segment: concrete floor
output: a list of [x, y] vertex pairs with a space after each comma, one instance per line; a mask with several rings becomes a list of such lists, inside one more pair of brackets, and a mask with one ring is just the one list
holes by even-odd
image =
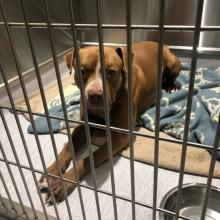
[[[139, 162], [135, 162], [135, 186], [136, 200], [142, 202], [146, 203], [151, 205], [153, 196], [153, 167]], [[115, 176], [116, 194], [123, 196], [130, 197], [131, 193], [130, 180], [130, 160], [118, 156], [114, 158], [114, 170]], [[162, 169], [158, 169], [158, 193], [157, 195], [158, 207], [162, 198], [168, 190], [178, 185], [178, 173]], [[22, 142], [17, 127], [13, 114], [12, 114], [5, 110], [4, 112], [15, 146], [21, 164], [24, 165], [29, 166]], [[37, 148], [34, 136], [30, 134], [28, 134], [26, 130], [29, 123], [23, 116], [19, 116], [20, 119], [30, 155], [34, 168], [42, 170], [42, 165]], [[92, 220], [97, 220], [97, 214], [94, 196], [94, 192], [85, 188], [81, 188], [86, 212], [87, 219]], [[97, 180], [99, 188], [104, 190], [111, 191], [111, 183], [108, 165], [108, 163], [106, 163], [96, 169]], [[106, 220], [110, 220], [114, 219], [114, 216], [111, 196], [99, 193], [99, 197], [101, 210], [102, 219]], [[30, 191], [34, 205], [37, 210], [42, 210], [42, 206], [30, 171], [23, 169], [24, 174]], [[41, 135], [39, 136], [46, 163], [48, 165], [55, 160], [49, 135]], [[83, 218], [82, 217], [77, 189], [68, 197], [70, 205], [73, 219], [80, 220]], [[117, 198], [118, 216], [120, 220], [127, 220], [131, 219], [131, 203], [118, 199]], [[10, 165], [20, 193], [23, 201], [25, 205], [30, 206], [25, 189], [23, 184], [17, 167]], [[6, 133], [1, 120], [0, 121], [0, 139], [6, 153], [8, 160], [15, 161]], [[18, 202], [18, 200], [7, 169], [4, 163], [0, 161], [0, 168], [13, 200]], [[150, 209], [136, 205], [136, 220], [151, 219], [152, 213]], [[184, 183], [206, 183], [207, 178], [189, 175], [184, 175]], [[69, 219], [65, 202], [63, 202], [57, 205], [61, 219], [65, 220]], [[55, 138], [58, 151], [62, 148], [63, 144], [67, 141], [67, 136], [60, 134], [55, 134]], [[82, 184], [92, 186], [92, 182], [91, 173], [83, 179]], [[48, 214], [56, 217], [53, 206], [46, 207]], [[0, 194], [6, 198], [6, 194], [1, 182], [0, 181]], [[220, 186], [220, 180], [213, 179], [213, 186]], [[40, 175], [36, 174], [38, 179]], [[2, 158], [1, 153], [0, 158]]]

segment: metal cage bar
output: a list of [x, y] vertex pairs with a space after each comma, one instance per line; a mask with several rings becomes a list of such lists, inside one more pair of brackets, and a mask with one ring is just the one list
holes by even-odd
[[[20, 173], [24, 184], [25, 189], [27, 193], [27, 195], [29, 199], [29, 201], [34, 213], [34, 216], [37, 217], [36, 211], [34, 206], [33, 201], [28, 188], [27, 183], [25, 179], [22, 171], [20, 169]], [[19, 120], [16, 114], [15, 116], [16, 120], [20, 133], [21, 138], [25, 149], [25, 151], [27, 155], [28, 160], [30, 164], [31, 167], [32, 165], [29, 153], [28, 152], [26, 142], [20, 125]], [[12, 48], [14, 59], [15, 57], [16, 67], [19, 75], [19, 67], [17, 61], [17, 59], [11, 34], [9, 27], [6, 24], [6, 29], [8, 37], [10, 41], [10, 44]], [[2, 1], [0, 1], [1, 13], [2, 11], [3, 18], [5, 23], [7, 24], [7, 20], [3, 5]], [[0, 66], [0, 71], [2, 74], [4, 82], [7, 84], [7, 80]], [[12, 98], [9, 87], [6, 85], [7, 89], [8, 94], [11, 102]], [[4, 149], [2, 147], [2, 153], [4, 153]], [[12, 105], [12, 109], [14, 106], [15, 105]], [[14, 113], [16, 113], [15, 110]], [[22, 80], [21, 83], [22, 85]]]
[[[135, 205], [139, 205], [143, 207], [153, 209], [153, 206], [149, 204], [145, 203], [135, 200]], [[173, 216], [175, 216], [175, 213], [171, 211], [170, 211], [160, 208], [157, 207], [156, 210], [163, 213]], [[119, 199], [129, 202], [132, 202], [130, 198], [116, 194], [116, 198]], [[112, 194], [110, 191], [99, 189], [97, 189], [98, 192], [109, 196], [112, 196]], [[80, 186], [84, 188], [89, 189], [94, 191], [95, 190], [93, 187], [80, 183]], [[77, 182], [72, 180], [66, 179], [63, 180], [66, 182], [77, 184]], [[33, 171], [40, 174], [44, 174], [44, 172], [37, 169], [34, 169]], [[21, 165], [22, 168], [27, 170], [31, 170], [32, 169], [27, 166], [23, 165]], [[48, 176], [53, 177], [57, 179], [61, 180], [61, 178], [57, 176], [50, 174], [48, 174]], [[180, 215], [179, 218], [187, 220], [191, 220], [190, 218]], [[8, 160], [8, 163], [12, 165], [17, 166], [17, 165], [15, 162], [11, 161]], [[4, 159], [0, 158], [0, 161], [4, 162]]]
[[161, 97], [162, 77], [162, 73], [163, 55], [163, 51], [164, 31], [165, 11], [165, 0], [160, 0], [159, 7], [159, 24], [160, 30], [159, 28], [159, 33], [158, 58], [158, 63], [156, 91], [156, 104], [155, 125], [155, 138], [154, 159], [154, 175], [153, 196], [153, 211], [152, 220], [156, 220], [156, 216], [157, 212], [156, 213], [157, 201], [157, 195], [158, 175], [158, 171], [159, 151], [159, 142], [160, 122], [160, 109]]
[[189, 127], [191, 112], [193, 94], [194, 82], [197, 63], [197, 48], [199, 44], [200, 34], [200, 29], [202, 17], [203, 7], [204, 0], [199, 0], [197, 4], [197, 7], [195, 25], [196, 29], [195, 30], [193, 40], [193, 49], [191, 63], [191, 69], [190, 74], [188, 91], [187, 100], [185, 124], [184, 128], [184, 132], [182, 150], [181, 160], [180, 167], [180, 171], [178, 189], [177, 198], [176, 215], [175, 219], [177, 220], [179, 215], [180, 208], [180, 204], [182, 192], [182, 186], [184, 174], [185, 165], [187, 148], [188, 135], [189, 131]]
[[[55, 203], [55, 198], [53, 193], [51, 184], [48, 178], [48, 170], [47, 172], [45, 161], [43, 156], [43, 152], [42, 152], [40, 143], [36, 129], [36, 127], [32, 113], [30, 113], [29, 112], [32, 125], [34, 132], [35, 137], [40, 155], [43, 166], [45, 173], [46, 179], [49, 189], [50, 194], [52, 197], [52, 201], [54, 205]], [[27, 34], [30, 47], [33, 60], [38, 81], [39, 84], [41, 83], [41, 80], [39, 80], [40, 76], [39, 77], [39, 72], [37, 66], [38, 66], [37, 63], [35, 55], [34, 49], [31, 38], [31, 34], [29, 29], [26, 15], [24, 7], [23, 0], [20, 0], [20, 3], [26, 27]], [[70, 209], [69, 204], [66, 193], [65, 194], [65, 200], [69, 217], [72, 219], [72, 217]], [[26, 105], [28, 106], [30, 106], [30, 104], [28, 100], [26, 98]], [[60, 172], [61, 180], [62, 178], [62, 172]], [[41, 88], [42, 88], [42, 84], [38, 86]], [[64, 191], [64, 186], [62, 183], [62, 187]], [[41, 199], [41, 203], [43, 203], [42, 201]], [[50, 128], [49, 125], [48, 127]], [[29, 108], [31, 107], [27, 107]], [[53, 141], [52, 142], [53, 144]], [[55, 147], [56, 149], [56, 146]]]
[[[13, 152], [13, 154], [15, 158], [16, 162], [18, 166], [19, 172], [23, 179], [24, 178], [25, 180], [24, 175], [24, 174], [21, 168], [20, 161], [16, 151], [14, 143], [12, 139], [11, 134], [8, 127], [4, 114], [1, 108], [0, 109], [0, 113], [3, 124], [9, 141], [11, 148]], [[42, 196], [38, 187], [37, 188], [37, 183], [36, 176], [34, 172], [32, 172], [32, 176], [33, 175], [36, 186], [39, 196], [40, 200], [42, 205], [43, 211], [47, 219], [47, 213], [43, 200]], [[6, 83], [7, 85], [7, 82]], [[9, 199], [10, 201], [10, 198]]]
[[[30, 117], [32, 122], [33, 122], [33, 119], [31, 111], [30, 102], [29, 104], [27, 93], [22, 76], [20, 67], [14, 44], [13, 42], [12, 35], [10, 29], [10, 28], [7, 24], [7, 20], [2, 1], [1, 2], [1, 8], [3, 16], [3, 18], [6, 24], [6, 28], [8, 36], [12, 50], [14, 59], [15, 61], [17, 73], [18, 73], [20, 82], [21, 84], [22, 90]], [[29, 163], [33, 170], [33, 165], [30, 157], [26, 142], [21, 126], [20, 120], [19, 120], [17, 112], [15, 110], [15, 106], [11, 92], [6, 78], [4, 73], [1, 68], [1, 74], [2, 72], [3, 79], [6, 85], [7, 92], [9, 97], [10, 103], [12, 107], [13, 111], [20, 134], [22, 141], [28, 160]], [[53, 202], [55, 210], [56, 215], [59, 219], [59, 214], [55, 202]], [[53, 201], [55, 201], [52, 190], [50, 191], [53, 199]], [[39, 141], [36, 134], [35, 137], [38, 145], [39, 143]], [[33, 175], [35, 182], [37, 182], [36, 176], [34, 175]], [[34, 123], [32, 123], [33, 128], [34, 127]], [[36, 183], [36, 188], [38, 186]], [[49, 189], [50, 190], [50, 186]]]
[[17, 196], [23, 212], [25, 215], [26, 211], [24, 207], [23, 200], [22, 202], [21, 196], [15, 181], [13, 174], [8, 161], [6, 155], [5, 155], [3, 147], [1, 141], [0, 142], [0, 150], [2, 154], [3, 158], [3, 161], [5, 164], [9, 173], [11, 179]]
[[[7, 81], [6, 80], [4, 73], [0, 66], [0, 72], [1, 72], [6, 85], [6, 87], [9, 97], [13, 112], [15, 116], [15, 118], [20, 134], [24, 139], [24, 135], [23, 132], [21, 128], [21, 124], [16, 111], [14, 110], [15, 106], [10, 89]], [[5, 127], [6, 132], [14, 155], [18, 165], [21, 163], [19, 162], [15, 148], [6, 122], [4, 116], [2, 109], [0, 109], [1, 116], [3, 123]], [[26, 141], [24, 145], [25, 149], [25, 153], [27, 154], [29, 164], [31, 168], [31, 170], [33, 170], [33, 166], [28, 149], [27, 150]], [[40, 193], [37, 183], [36, 175], [33, 171], [32, 173], [38, 192]], [[31, 117], [31, 111], [29, 111], [30, 117], [32, 121], [33, 128], [34, 126], [33, 116]], [[38, 137], [34, 137], [36, 138], [37, 145], [41, 144], [40, 143]], [[42, 204], [43, 208], [44, 206], [43, 201], [41, 196], [40, 195], [40, 200]], [[41, 159], [45, 167], [46, 167], [43, 157]], [[21, 171], [19, 167], [20, 174], [23, 175], [22, 169]], [[42, 155], [42, 151], [40, 150], [40, 155]], [[47, 173], [46, 168], [44, 170], [45, 173]], [[57, 213], [59, 217], [58, 210], [57, 212]], [[36, 128], [35, 130], [35, 135], [36, 133]], [[40, 146], [38, 149], [41, 149]], [[52, 189], [51, 192], [52, 194]], [[50, 186], [49, 187], [50, 189]], [[55, 209], [56, 211], [56, 208]]]
[[[167, 31], [194, 31], [196, 30], [196, 26], [191, 25], [185, 26], [187, 25], [164, 25], [164, 30]], [[134, 30], [146, 30], [153, 31], [155, 30], [159, 31], [159, 25], [139, 25], [131, 24], [131, 29]], [[51, 28], [56, 29], [71, 29], [71, 23], [61, 23], [51, 22]], [[126, 29], [126, 24], [103, 24], [102, 23], [101, 28], [106, 29]], [[75, 24], [76, 29], [97, 29], [99, 25], [95, 24], [79, 24]], [[201, 26], [199, 31], [220, 31], [220, 26]], [[39, 28], [47, 28], [47, 23], [43, 22], [39, 23], [35, 23], [31, 22], [29, 24], [30, 28], [34, 29]], [[9, 26], [13, 28], [25, 28], [25, 23], [23, 22], [8, 22]], [[5, 23], [4, 22], [0, 22], [0, 27], [4, 27]]]
[[1, 193], [0, 196], [0, 203], [3, 207], [4, 205], [3, 199]]
[[[49, 14], [48, 5], [47, 1], [45, 0], [44, 3], [45, 12], [46, 12], [47, 27], [49, 35], [50, 46], [52, 54], [55, 70], [58, 86], [62, 104], [63, 108], [64, 115], [66, 127], [67, 128], [68, 138], [70, 145], [70, 149], [72, 156], [72, 160], [76, 177], [78, 181], [77, 180], [77, 185], [79, 194], [80, 206], [81, 204], [82, 215], [84, 219], [86, 218], [85, 215], [85, 211], [82, 197], [81, 190], [78, 183], [79, 181], [79, 179], [76, 166], [76, 159], [75, 155], [72, 141], [71, 137], [70, 130], [68, 122], [67, 113], [65, 105], [64, 95], [62, 85], [58, 63], [56, 54], [54, 46], [54, 43], [51, 30]], [[51, 124], [50, 122], [50, 126], [51, 134], [53, 133]], [[65, 197], [67, 197], [66, 191], [65, 193]], [[64, 187], [63, 183], [63, 179], [62, 182], [63, 187]], [[60, 167], [60, 165], [57, 166]], [[48, 114], [49, 116], [49, 111]]]
[[3, 176], [1, 170], [0, 172], [0, 178], [4, 188], [7, 196], [9, 200], [11, 206], [14, 211], [16, 211], [16, 209], [13, 202], [9, 191], [6, 183]]
[[209, 175], [207, 180], [207, 184], [205, 196], [203, 205], [202, 210], [201, 216], [201, 220], [205, 220], [205, 217], [208, 204], [210, 191], [211, 189], [211, 185], [214, 171], [216, 160], [216, 156], [218, 151], [220, 139], [220, 113], [219, 115], [218, 122], [218, 126], [216, 131], [214, 143], [213, 148], [212, 155], [209, 168]]
[[104, 110], [106, 125], [106, 131], [107, 143], [109, 162], [110, 172], [111, 178], [112, 196], [113, 200], [114, 216], [115, 220], [119, 219], [118, 218], [117, 209], [116, 199], [115, 194], [116, 194], [115, 189], [115, 182], [113, 164], [113, 160], [112, 143], [112, 139], [110, 127], [110, 120], [109, 115], [110, 109], [107, 100], [107, 90], [106, 92], [107, 85], [106, 81], [107, 81], [106, 77], [105, 62], [104, 56], [103, 35], [102, 25], [101, 2], [100, 0], [96, 0], [96, 13], [98, 28], [98, 32], [99, 52], [101, 66], [101, 69], [103, 85], [103, 90]]
[[133, 100], [132, 94], [133, 96], [132, 75], [132, 45], [131, 47], [132, 40], [131, 19], [131, 0], [127, 0], [126, 3], [126, 35], [127, 61], [128, 82], [128, 132], [130, 152], [130, 164], [131, 184], [131, 189], [132, 209], [132, 219], [134, 220], [136, 219], [135, 198], [135, 184], [134, 165], [134, 156], [133, 135], [133, 128], [132, 124], [133, 120]]
[[[190, 146], [202, 149], [211, 150], [214, 148], [210, 145], [201, 144], [187, 141], [187, 145]], [[159, 136], [159, 140], [178, 144], [183, 144], [183, 142], [182, 140], [178, 140], [160, 137]], [[155, 136], [153, 135], [145, 134], [141, 132], [133, 131], [133, 134], [136, 136], [147, 137], [145, 138], [155, 139]], [[110, 125], [110, 130], [116, 132], [128, 134], [128, 130], [111, 126]], [[88, 122], [88, 124], [90, 127], [99, 128], [105, 130], [105, 126], [104, 125], [90, 122]], [[84, 125], [85, 123], [84, 121], [78, 120], [80, 121], [76, 120], [69, 119], [68, 121], [74, 123], [76, 123]], [[63, 121], [64, 121], [64, 118], [56, 116], [50, 115], [49, 118], [52, 119], [57, 119]], [[43, 113], [33, 112], [32, 111], [33, 115], [38, 116], [45, 117], [47, 116]], [[20, 113], [28, 113], [28, 111], [16, 108], [16, 111]], [[0, 105], [1, 108], [10, 110], [12, 108], [2, 105]]]
[[[46, 98], [44, 93], [42, 81], [40, 75], [40, 73], [36, 57], [32, 41], [30, 30], [23, 5], [22, 0], [21, 2], [22, 8], [22, 12], [24, 17], [27, 33], [28, 38], [31, 51], [37, 78], [41, 96], [44, 108], [46, 114], [48, 127], [49, 127], [52, 144], [55, 142], [52, 131], [51, 126], [52, 128], [49, 116], [48, 107], [47, 108]], [[79, 185], [77, 183], [77, 185], [79, 196], [82, 212], [83, 217], [85, 220], [85, 213], [82, 196], [81, 190]], [[46, 176], [47, 182], [49, 186], [50, 193], [54, 202], [55, 204], [55, 202], [52, 190], [51, 189], [51, 185], [49, 180], [48, 179], [48, 172], [47, 172], [45, 163], [43, 163], [44, 168]], [[78, 175], [76, 169], [76, 161], [74, 152], [72, 152], [72, 157], [73, 165], [75, 169], [75, 172], [77, 176], [77, 180], [79, 181], [78, 179]], [[65, 198], [67, 206], [68, 212], [71, 219], [72, 217], [68, 201], [67, 200], [67, 196], [65, 191]], [[34, 123], [32, 123], [34, 133], [36, 133], [36, 127]], [[59, 165], [59, 161], [57, 157], [57, 153], [55, 149], [54, 153], [55, 151], [56, 162], [57, 160]], [[63, 181], [62, 173], [60, 170], [59, 173], [61, 177], [61, 181]], [[42, 152], [40, 149], [41, 161], [43, 157]], [[67, 126], [68, 134], [69, 136], [69, 127], [67, 122]], [[53, 146], [56, 150], [56, 146], [54, 144]], [[62, 184], [62, 188], [64, 189], [63, 182]], [[71, 142], [69, 143], [72, 145]], [[72, 146], [71, 148], [72, 151]]]
[[89, 156], [90, 167], [92, 175], [92, 178], [94, 186], [94, 191], [96, 204], [98, 219], [100, 220], [101, 218], [101, 212], [100, 207], [98, 194], [97, 189], [97, 183], [95, 169], [94, 160], [92, 151], [91, 140], [90, 132], [88, 122], [88, 115], [87, 110], [86, 99], [84, 91], [84, 85], [82, 76], [82, 72], [80, 66], [80, 59], [77, 41], [76, 38], [76, 34], [75, 23], [73, 17], [73, 8], [71, 4], [71, 2], [69, 2], [71, 7], [71, 26], [73, 41], [74, 50], [76, 58], [77, 70], [76, 70], [79, 76], [79, 84], [82, 101], [83, 110], [85, 123], [86, 141], [88, 146]]

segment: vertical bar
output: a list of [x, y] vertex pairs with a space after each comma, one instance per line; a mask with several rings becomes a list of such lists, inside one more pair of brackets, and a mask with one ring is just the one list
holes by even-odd
[[[41, 95], [41, 97], [43, 101], [44, 109], [46, 113], [47, 117], [47, 121], [53, 146], [54, 151], [56, 160], [58, 164], [59, 169], [58, 172], [60, 177], [62, 181], [62, 189], [64, 192], [65, 201], [67, 208], [68, 214], [70, 219], [72, 219], [72, 215], [70, 209], [69, 202], [67, 198], [67, 195], [65, 190], [63, 181], [63, 177], [60, 166], [59, 162], [58, 155], [56, 148], [55, 140], [53, 135], [51, 127], [52, 127], [50, 122], [48, 110], [46, 102], [45, 95], [43, 90], [42, 81], [40, 76], [40, 72], [39, 70], [37, 61], [33, 45], [32, 41], [31, 36], [29, 25], [27, 19], [24, 7], [23, 0], [20, 0], [21, 7], [22, 9], [22, 13], [25, 21], [25, 25], [27, 33], [29, 44], [31, 51], [32, 57], [34, 64], [35, 69], [37, 77]], [[42, 150], [41, 152], [41, 148], [39, 145], [39, 149], [41, 157], [42, 163], [43, 163], [44, 171], [46, 171], [46, 178], [48, 183], [48, 187], [50, 185], [49, 183], [48, 174], [44, 160]], [[35, 135], [36, 140], [38, 140], [38, 137], [37, 133], [36, 128], [33, 117], [31, 116], [33, 122], [32, 124]], [[53, 194], [52, 189], [50, 189], [50, 195], [52, 195], [53, 204], [55, 201]]]
[[[4, 83], [5, 83], [6, 88], [13, 111], [16, 121], [21, 137], [24, 144], [25, 152], [27, 156], [29, 164], [30, 164], [31, 170], [32, 175], [37, 189], [44, 213], [46, 214], [46, 209], [43, 201], [42, 196], [38, 187], [37, 186], [37, 180], [36, 175], [33, 171], [34, 168], [33, 167], [29, 152], [25, 141], [23, 132], [21, 126], [18, 116], [17, 111], [16, 113], [15, 107], [10, 89], [8, 83], [8, 82], [3, 71], [2, 70], [0, 65], [0, 71], [2, 74]], [[20, 166], [20, 162], [16, 152], [15, 148], [10, 132], [8, 128], [7, 123], [4, 116], [2, 109], [0, 107], [0, 113], [3, 124], [5, 128], [6, 133], [14, 155], [16, 162], [18, 165], [19, 171], [21, 175], [24, 179], [24, 175], [22, 170]], [[47, 215], [45, 215], [46, 217], [47, 219]]]
[[[0, 113], [3, 124], [9, 141], [11, 147], [13, 152], [14, 158], [15, 156], [16, 163], [18, 167], [20, 174], [20, 175], [24, 177], [23, 171], [22, 170], [20, 166], [20, 162], [18, 157], [17, 154], [14, 143], [11, 136], [9, 129], [7, 125], [7, 123], [3, 113], [2, 108], [0, 108]], [[47, 220], [47, 213], [43, 200], [42, 196], [38, 187], [37, 188], [37, 189], [39, 196], [42, 206], [44, 213], [46, 217]], [[35, 173], [32, 172], [33, 177], [34, 175], [35, 184], [37, 184], [37, 181]], [[8, 87], [7, 81], [6, 83], [6, 87]]]
[[101, 219], [101, 213], [100, 208], [98, 195], [97, 188], [97, 182], [96, 178], [94, 162], [91, 144], [91, 139], [88, 122], [88, 115], [86, 101], [84, 90], [84, 86], [81, 69], [79, 52], [77, 41], [77, 39], [75, 23], [73, 15], [73, 4], [71, 0], [69, 0], [70, 7], [71, 27], [72, 34], [73, 40], [74, 53], [75, 55], [77, 72], [79, 75], [79, 87], [81, 95], [85, 124], [86, 140], [89, 152], [89, 159], [92, 176], [93, 181], [94, 185], [94, 192], [95, 196], [98, 219]]
[[24, 215], [25, 213], [26, 215], [26, 210], [25, 210], [23, 202], [21, 198], [20, 192], [19, 191], [15, 180], [10, 166], [9, 164], [3, 148], [1, 141], [0, 142], [0, 150], [1, 152], [5, 163], [11, 179], [15, 190], [20, 204]]
[[220, 115], [219, 113], [218, 125], [215, 136], [215, 138], [214, 142], [212, 155], [210, 163], [209, 171], [209, 175], [207, 180], [207, 184], [205, 196], [204, 200], [203, 205], [201, 216], [201, 220], [205, 220], [206, 212], [208, 204], [210, 191], [211, 191], [211, 185], [213, 177], [214, 170], [216, 161], [216, 158], [218, 150], [220, 138]]
[[162, 75], [163, 52], [164, 32], [165, 12], [165, 0], [160, 0], [159, 5], [159, 36], [158, 53], [157, 74], [156, 95], [156, 105], [155, 126], [155, 138], [154, 159], [154, 174], [153, 195], [153, 211], [152, 220], [156, 220], [156, 216], [157, 212], [156, 208], [157, 206], [157, 198], [158, 178], [158, 169], [159, 149], [159, 142], [160, 122], [160, 111], [161, 95]]
[[[87, 143], [89, 147], [89, 157], [91, 170], [93, 182], [94, 182], [94, 191], [95, 195], [98, 218], [101, 220], [101, 213], [100, 208], [98, 195], [97, 188], [97, 183], [95, 171], [93, 155], [92, 150], [90, 133], [88, 123], [88, 118], [86, 105], [85, 100], [84, 92], [82, 93], [83, 90], [81, 90], [81, 94], [83, 100], [83, 104], [84, 114], [86, 126], [85, 125], [86, 131], [86, 135]], [[55, 71], [57, 79], [60, 95], [65, 117], [67, 122], [67, 127], [68, 125], [68, 119], [65, 106], [65, 101], [63, 91], [62, 84], [60, 76], [60, 72], [58, 63], [54, 46], [53, 38], [52, 33], [51, 22], [50, 24], [49, 14], [48, 5], [46, 0], [44, 0], [44, 5], [46, 12], [47, 26], [49, 33], [49, 37], [52, 54], [54, 63]], [[82, 82], [81, 79], [82, 79], [80, 76], [80, 83]], [[70, 138], [71, 143], [72, 143], [72, 139]]]
[[104, 106], [104, 110], [106, 125], [106, 131], [107, 143], [108, 151], [109, 163], [111, 179], [112, 194], [113, 202], [114, 214], [114, 218], [117, 220], [118, 218], [117, 212], [117, 208], [115, 186], [115, 182], [113, 164], [113, 160], [112, 143], [110, 125], [109, 110], [109, 106], [106, 97], [107, 97], [107, 93], [106, 88], [107, 88], [106, 77], [105, 64], [104, 55], [103, 36], [102, 21], [101, 8], [101, 4], [100, 0], [96, 0], [96, 11], [98, 30], [99, 52], [99, 53], [101, 64], [101, 68], [103, 87], [103, 94]]
[[132, 207], [132, 219], [135, 220], [135, 185], [134, 166], [134, 155], [133, 136], [133, 128], [132, 124], [133, 110], [133, 101], [132, 73], [132, 38], [131, 19], [131, 0], [127, 0], [126, 9], [126, 37], [127, 43], [126, 41], [127, 51], [128, 68], [127, 66], [128, 72], [128, 117], [129, 137], [130, 157], [130, 163], [131, 183], [131, 189]]
[[[33, 117], [30, 105], [25, 86], [24, 84], [22, 75], [21, 70], [16, 52], [10, 28], [8, 24], [7, 18], [5, 13], [3, 5], [2, 0], [0, 1], [1, 9], [3, 17], [6, 27], [7, 34], [9, 39], [13, 54], [13, 55], [15, 62], [17, 71], [21, 85], [25, 100], [28, 110], [29, 114], [32, 124], [33, 128], [35, 126]], [[17, 112], [16, 111], [15, 106], [11, 92], [6, 78], [5, 75], [0, 66], [0, 71], [2, 72], [2, 76], [3, 76], [7, 91], [13, 111], [20, 134], [25, 151], [26, 154], [28, 159], [29, 164], [31, 168], [33, 177], [37, 188], [39, 191], [38, 187], [37, 180], [35, 173], [33, 171], [33, 166], [29, 153], [27, 146], [22, 129], [18, 116]], [[36, 133], [36, 128], [35, 130], [35, 137], [38, 147], [38, 149], [42, 149], [40, 147], [40, 143], [38, 137]], [[54, 207], [57, 218], [59, 218], [59, 214], [55, 202], [54, 203]], [[53, 194], [51, 194], [53, 199], [54, 202], [55, 200]], [[50, 191], [50, 186], [49, 189]]]
[[182, 191], [182, 186], [184, 173], [186, 156], [187, 149], [187, 145], [189, 129], [191, 111], [193, 94], [194, 84], [195, 75], [197, 63], [197, 59], [198, 53], [197, 48], [199, 44], [200, 34], [201, 22], [202, 18], [203, 6], [204, 0], [198, 0], [197, 7], [196, 17], [195, 26], [195, 30], [193, 40], [193, 47], [191, 63], [190, 77], [189, 82], [189, 86], [187, 98], [187, 109], [185, 121], [184, 134], [183, 141], [181, 158], [180, 171], [178, 189], [177, 198], [176, 215], [175, 219], [177, 220], [179, 216], [180, 207]]
[[[45, 112], [47, 117], [47, 121], [50, 133], [52, 140], [53, 144], [55, 142], [53, 136], [51, 123], [49, 118], [49, 114], [46, 101], [45, 95], [43, 89], [42, 81], [40, 75], [39, 67], [38, 66], [36, 57], [32, 41], [31, 36], [29, 24], [28, 24], [25, 12], [22, 1], [21, 2], [23, 15], [24, 17], [27, 34], [31, 51], [35, 69], [39, 85], [41, 96], [43, 103]], [[83, 219], [86, 219], [85, 215], [85, 211], [82, 196], [81, 189], [79, 184], [78, 185], [77, 183], [78, 192], [79, 194], [81, 207], [82, 211]], [[78, 183], [79, 183], [78, 172], [77, 171], [76, 164], [76, 160], [74, 151], [72, 151], [72, 158], [73, 164], [77, 178]], [[67, 128], [69, 141], [71, 146], [72, 146], [72, 141], [70, 131], [68, 124], [67, 123]], [[71, 213], [69, 208], [68, 207], [69, 216], [71, 216]], [[57, 153], [55, 153], [56, 160], [59, 162], [57, 157]], [[74, 147], [71, 147], [71, 151], [72, 149]], [[65, 194], [65, 199], [67, 198]], [[33, 129], [36, 130], [36, 127]], [[60, 167], [59, 163], [58, 166]]]
[[0, 196], [0, 202], [3, 207], [4, 205], [3, 199], [1, 193]]
[[[48, 117], [47, 119], [49, 120], [49, 114], [46, 102], [46, 99], [43, 90], [42, 81], [40, 76], [40, 72], [39, 70], [37, 61], [33, 45], [31, 37], [31, 34], [29, 24], [28, 24], [24, 8], [22, 2], [22, 10], [25, 22], [26, 30], [27, 30], [27, 34], [29, 41], [30, 48], [32, 53], [33, 62], [34, 62], [35, 69], [37, 76], [40, 89], [41, 97], [42, 98], [44, 107], [46, 114]], [[64, 114], [66, 122], [67, 131], [68, 135], [68, 140], [69, 138], [71, 152], [73, 165], [74, 169], [77, 179], [77, 185], [80, 202], [83, 218], [84, 219], [86, 219], [84, 206], [82, 197], [81, 188], [79, 184], [79, 180], [77, 168], [75, 153], [73, 149], [72, 138], [71, 139], [70, 129], [68, 123], [68, 119], [67, 119], [66, 114]], [[51, 128], [51, 124], [49, 127], [50, 122], [48, 121], [48, 127]], [[64, 113], [67, 111], [65, 109]], [[64, 107], [65, 108], [65, 104]], [[62, 97], [61, 98], [62, 100]]]
[[1, 170], [0, 172], [0, 178], [6, 193], [12, 208], [12, 209], [16, 211], [16, 209], [14, 205], [10, 194], [6, 183], [3, 176]]
[[[32, 198], [31, 197], [31, 196], [26, 180], [23, 173], [22, 169], [18, 166], [19, 170], [24, 186], [27, 193], [28, 198], [32, 209], [33, 209], [34, 216], [37, 218], [36, 210], [35, 209]], [[3, 80], [6, 86], [7, 83], [7, 91], [9, 95], [10, 91], [8, 91], [8, 87], [7, 80], [4, 73], [3, 72], [0, 66], [0, 71], [2, 74]], [[25, 142], [24, 137], [21, 126], [18, 122], [17, 126], [18, 125], [19, 130], [22, 141], [23, 142], [24, 140]], [[1, 118], [2, 116], [2, 110], [0, 107], [1, 113]], [[19, 163], [19, 161], [15, 161]], [[14, 158], [18, 159], [17, 157]], [[16, 120], [18, 119], [17, 117]], [[28, 158], [28, 155], [27, 156]], [[33, 174], [33, 171], [32, 172]]]

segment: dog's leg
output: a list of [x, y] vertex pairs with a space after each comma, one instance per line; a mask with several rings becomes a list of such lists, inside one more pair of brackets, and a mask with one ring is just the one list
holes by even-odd
[[[126, 134], [112, 133], [112, 146], [113, 156], [128, 146], [128, 137]], [[95, 167], [99, 166], [101, 164], [107, 160], [108, 160], [108, 151], [107, 144], [105, 144], [93, 153]], [[77, 168], [79, 176], [79, 178], [81, 178], [87, 174], [90, 170], [90, 164], [89, 157], [86, 158], [78, 161], [77, 164]], [[61, 181], [57, 178], [53, 183], [52, 187], [56, 201], [59, 202], [63, 200], [64, 198], [64, 193], [62, 189]], [[72, 167], [72, 169], [65, 173], [64, 178], [71, 180], [76, 180], [76, 174], [74, 173], [74, 169]], [[76, 186], [76, 184], [65, 182], [65, 190], [68, 196], [72, 191], [73, 191]], [[52, 201], [49, 195], [49, 194], [46, 196], [47, 200], [46, 202], [50, 202]]]
[[[58, 161], [56, 161], [47, 168], [48, 173], [54, 175], [58, 176], [59, 174], [59, 167], [57, 166], [60, 166], [60, 168], [63, 175], [66, 171], [71, 161], [71, 152], [69, 143], [66, 143], [61, 151], [58, 156]], [[85, 130], [83, 125], [78, 125], [74, 130], [72, 134], [72, 137], [74, 149], [75, 153], [81, 145], [82, 146], [85, 141]], [[38, 183], [40, 190], [45, 191], [47, 191], [48, 187], [48, 184], [46, 180], [45, 175], [42, 175]], [[50, 177], [49, 176], [49, 180], [51, 184], [52, 184], [55, 179], [56, 178]], [[59, 160], [59, 164], [58, 162]]]

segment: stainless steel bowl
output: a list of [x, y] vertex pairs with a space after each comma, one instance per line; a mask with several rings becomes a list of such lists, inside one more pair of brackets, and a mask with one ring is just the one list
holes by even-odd
[[[180, 215], [187, 217], [194, 220], [200, 220], [206, 189], [206, 185], [204, 184], [185, 184], [182, 188], [182, 197], [181, 202]], [[216, 188], [217, 187], [212, 187], [211, 190], [205, 220], [220, 220], [220, 189]], [[177, 199], [177, 195], [178, 187], [174, 187], [176, 188], [171, 189], [163, 198], [160, 205], [160, 208], [170, 211], [175, 212]], [[171, 220], [175, 219], [175, 217], [167, 214], [165, 213], [160, 212], [160, 220]]]

